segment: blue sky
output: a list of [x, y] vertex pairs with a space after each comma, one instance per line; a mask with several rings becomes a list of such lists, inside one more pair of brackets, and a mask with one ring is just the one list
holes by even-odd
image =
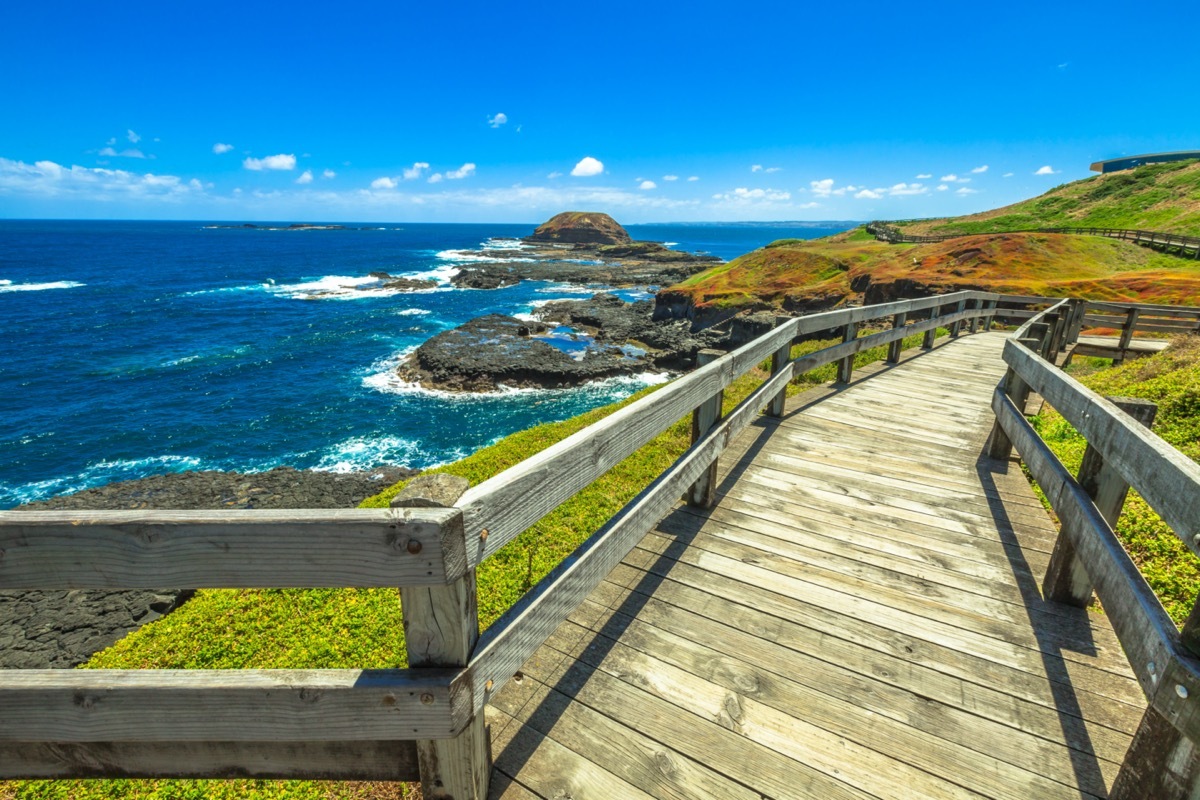
[[535, 222], [565, 208], [608, 211], [623, 222], [899, 218], [965, 213], [1004, 205], [1087, 175], [1090, 161], [1124, 154], [1200, 148], [1200, 50], [1149, 35], [1141, 20], [1168, 19], [1173, 29], [1194, 30], [1200, 6], [1181, 2], [837, 3], [346, 3], [320, 6], [215, 2], [204, 3], [15, 3], [6, 9], [0, 42], [0, 217], [274, 220], [453, 221]]

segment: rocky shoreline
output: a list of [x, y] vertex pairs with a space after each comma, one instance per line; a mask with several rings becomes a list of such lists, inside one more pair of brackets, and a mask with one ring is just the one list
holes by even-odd
[[[348, 508], [417, 471], [393, 466], [362, 473], [340, 474], [297, 470], [283, 467], [258, 474], [203, 471], [171, 474], [112, 484], [23, 506], [18, 510]], [[80, 590], [70, 591], [0, 591], [0, 668], [70, 668], [84, 662], [94, 653], [113, 644], [129, 632], [174, 610], [191, 596], [191, 591], [172, 589], [125, 591]]]

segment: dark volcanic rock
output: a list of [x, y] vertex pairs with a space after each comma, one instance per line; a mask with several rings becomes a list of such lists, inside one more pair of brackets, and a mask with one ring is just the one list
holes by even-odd
[[536, 242], [556, 242], [607, 245], [631, 242], [631, 238], [627, 231], [607, 214], [596, 212], [564, 212], [557, 215], [537, 228], [529, 240]]
[[590, 350], [578, 360], [536, 336], [546, 330], [545, 325], [496, 314], [475, 319], [431, 338], [419, 347], [398, 370], [400, 377], [426, 387], [451, 391], [491, 391], [503, 386], [550, 388], [570, 387], [597, 379], [635, 372], [645, 368], [645, 360], [627, 357], [619, 348], [611, 347]]
[[[364, 473], [342, 474], [302, 471], [284, 467], [262, 473], [248, 474], [207, 471], [163, 475], [113, 484], [24, 506], [21, 510], [92, 509], [349, 508], [416, 471], [398, 467], [383, 468]], [[164, 589], [131, 591], [0, 591], [0, 668], [70, 668], [87, 660], [93, 653], [114, 643], [127, 633], [171, 611], [191, 596], [191, 591]]]
[[725, 335], [717, 331], [701, 331], [693, 333], [687, 320], [654, 320], [654, 301], [649, 300], [627, 303], [612, 294], [599, 293], [586, 301], [563, 301], [546, 304], [541, 311], [541, 319], [581, 327], [595, 334], [596, 340], [620, 344], [632, 344], [649, 350], [648, 356], [656, 366], [669, 369], [685, 369], [694, 365], [697, 350], [717, 345]]
[[451, 278], [451, 284], [459, 288], [492, 289], [502, 288], [520, 283], [520, 278], [505, 266], [499, 265], [492, 266], [487, 267], [462, 269]]

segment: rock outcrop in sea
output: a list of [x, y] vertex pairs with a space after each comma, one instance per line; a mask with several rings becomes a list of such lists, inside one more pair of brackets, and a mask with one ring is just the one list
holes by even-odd
[[630, 243], [632, 239], [628, 232], [609, 215], [601, 212], [586, 212], [570, 211], [558, 214], [538, 227], [527, 240], [531, 242], [556, 242], [576, 244], [609, 245]]

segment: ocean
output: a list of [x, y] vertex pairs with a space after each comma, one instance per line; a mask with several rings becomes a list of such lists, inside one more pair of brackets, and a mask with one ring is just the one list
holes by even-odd
[[[273, 230], [215, 226], [228, 222], [0, 221], [0, 508], [113, 482], [168, 472], [205, 469], [259, 471], [281, 466], [347, 472], [394, 464], [422, 469], [462, 457], [512, 432], [570, 416], [624, 397], [669, 375], [648, 373], [565, 390], [514, 390], [479, 396], [447, 395], [404, 384], [392, 372], [401, 358], [432, 335], [486, 313], [527, 314], [548, 300], [586, 297], [604, 287], [528, 281], [500, 290], [455, 289], [448, 282], [458, 265], [486, 258], [486, 250], [532, 232], [534, 225], [346, 223], [348, 230]], [[813, 238], [845, 229], [851, 224], [695, 224], [627, 226], [634, 238], [663, 241], [678, 249], [707, 252], [728, 260], [780, 237]], [[382, 291], [369, 272], [438, 279], [438, 288], [408, 293]], [[626, 300], [649, 296], [644, 291], [624, 290]]]

